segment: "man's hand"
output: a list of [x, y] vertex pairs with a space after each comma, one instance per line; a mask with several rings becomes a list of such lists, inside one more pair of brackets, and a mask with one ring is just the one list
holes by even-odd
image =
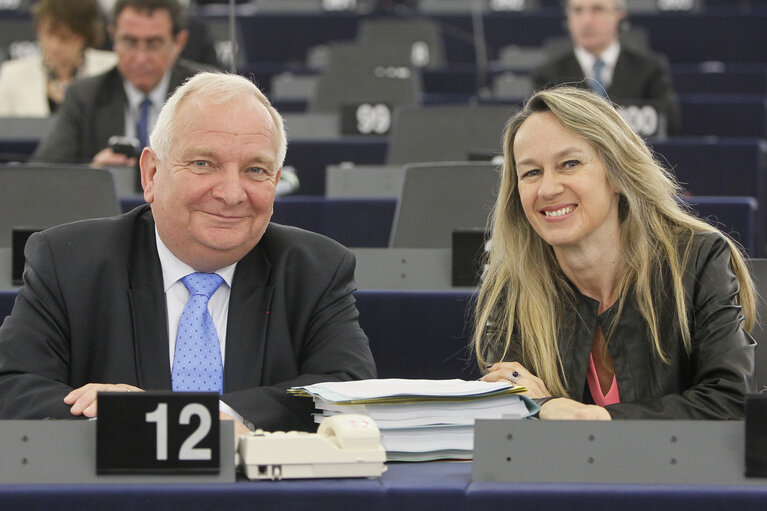
[[87, 417], [97, 417], [97, 392], [142, 392], [143, 390], [137, 387], [126, 384], [111, 384], [89, 383], [70, 392], [64, 399], [65, 404], [71, 405], [70, 413], [76, 416], [83, 415]]
[[220, 420], [227, 420], [234, 421], [234, 434], [235, 438], [241, 435], [250, 433], [250, 431], [242, 422], [231, 416], [223, 412], [219, 412], [219, 416]]
[[137, 159], [132, 157], [129, 157], [123, 154], [116, 153], [110, 148], [105, 148], [97, 153], [92, 160], [91, 165], [93, 167], [100, 167], [135, 166]]
[[611, 420], [611, 417], [605, 408], [595, 405], [589, 405], [565, 398], [557, 398], [548, 401], [542, 405], [539, 415], [540, 419], [547, 420]]

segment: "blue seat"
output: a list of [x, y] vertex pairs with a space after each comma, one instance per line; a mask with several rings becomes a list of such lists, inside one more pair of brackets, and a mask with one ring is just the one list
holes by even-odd
[[764, 255], [767, 238], [763, 232], [767, 222], [767, 181], [765, 177], [767, 148], [763, 140], [753, 138], [707, 139], [689, 137], [691, 138], [677, 138], [664, 141], [652, 141], [653, 149], [675, 172], [678, 179], [689, 194], [693, 196], [753, 196], [761, 206], [757, 214], [756, 245], [751, 256], [760, 257]]
[[298, 227], [325, 235], [348, 247], [387, 247], [396, 204], [395, 199], [327, 199], [323, 197], [301, 196], [288, 196], [276, 199], [272, 221], [278, 223]]
[[701, 218], [722, 230], [741, 245], [749, 256], [755, 255], [758, 229], [758, 201], [752, 197], [730, 197], [694, 196], [687, 199], [687, 202], [697, 214]]
[[672, 77], [676, 91], [680, 94], [767, 94], [767, 71], [763, 65], [752, 65], [740, 66], [721, 63], [716, 65], [704, 66], [696, 64], [685, 64], [672, 66]]
[[353, 162], [357, 164], [365, 164], [376, 165], [385, 163], [388, 142], [386, 138], [377, 136], [330, 140], [290, 140], [285, 164], [295, 167], [301, 183], [300, 191], [301, 195], [325, 195], [325, 182], [326, 166], [332, 164], [339, 164], [343, 162]]
[[449, 379], [453, 378], [476, 379], [479, 375], [478, 367], [472, 359], [469, 347], [471, 332], [472, 294], [468, 292], [411, 292], [389, 291], [357, 291], [355, 295], [360, 313], [360, 325], [368, 336], [380, 378], [410, 378]]
[[737, 95], [733, 94], [725, 95], [703, 94], [701, 95], [680, 95], [680, 101], [682, 125], [680, 133], [687, 136], [753, 137], [767, 138], [767, 95]]

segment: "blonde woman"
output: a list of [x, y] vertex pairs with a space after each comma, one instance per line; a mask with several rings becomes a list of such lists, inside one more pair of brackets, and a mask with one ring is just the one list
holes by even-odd
[[504, 164], [501, 185], [492, 221], [492, 242], [488, 270], [477, 301], [474, 347], [486, 381], [509, 380], [527, 387], [529, 396], [540, 399], [542, 419], [735, 419], [743, 417], [744, 398], [752, 385], [754, 344], [749, 332], [754, 323], [756, 293], [739, 249], [721, 232], [690, 214], [680, 203], [678, 183], [657, 162], [642, 139], [635, 134], [610, 103], [586, 90], [564, 87], [534, 93], [523, 110], [509, 121], [504, 136]]

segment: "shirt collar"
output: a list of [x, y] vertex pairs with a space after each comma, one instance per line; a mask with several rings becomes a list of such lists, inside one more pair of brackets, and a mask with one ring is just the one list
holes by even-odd
[[590, 76], [597, 58], [598, 57], [605, 63], [605, 67], [610, 70], [614, 69], [618, 59], [620, 51], [620, 43], [616, 40], [607, 47], [599, 56], [590, 53], [582, 47], [578, 46], [574, 48], [575, 55], [581, 67], [584, 71], [588, 71], [585, 76]]
[[160, 108], [164, 104], [167, 94], [170, 81], [171, 70], [168, 70], [156, 87], [147, 94], [137, 88], [125, 79], [123, 82], [130, 109], [138, 109], [145, 96], [148, 96], [152, 103], [156, 108]]
[[[182, 278], [191, 273], [197, 272], [196, 270], [179, 259], [170, 251], [161, 239], [155, 226], [155, 232], [156, 244], [163, 274], [163, 284], [164, 292], [167, 293], [170, 287]], [[223, 278], [227, 285], [231, 288], [236, 263], [217, 270], [214, 272]]]

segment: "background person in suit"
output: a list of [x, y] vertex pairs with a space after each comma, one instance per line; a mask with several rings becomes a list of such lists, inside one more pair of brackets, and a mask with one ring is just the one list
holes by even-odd
[[[160, 109], [168, 96], [189, 77], [203, 69], [199, 65], [177, 59], [186, 42], [188, 34], [184, 27], [181, 8], [176, 0], [120, 0], [115, 4], [110, 32], [118, 59], [116, 67], [104, 73], [78, 82], [70, 87], [60, 109], [56, 114], [52, 125], [41, 141], [31, 159], [48, 162], [90, 162], [97, 166], [118, 166], [135, 164], [135, 158], [114, 152], [108, 145], [110, 136], [119, 135], [137, 138], [142, 146], [147, 145], [145, 134], [151, 131]], [[143, 111], [146, 111], [146, 121], [141, 129]], [[143, 108], [145, 98], [149, 100], [148, 106]]]
[[[598, 92], [605, 91], [611, 100], [619, 104], [623, 101], [647, 100], [653, 103], [659, 112], [666, 115], [668, 133], [678, 132], [680, 125], [679, 105], [665, 58], [628, 43], [622, 43], [619, 37], [620, 27], [626, 16], [626, 0], [566, 0], [567, 24], [573, 47], [554, 56], [532, 73], [535, 89], [537, 90], [566, 83], [592, 89]], [[602, 65], [596, 68], [598, 60]], [[595, 77], [595, 69], [599, 75]]]
[[650, 149], [609, 103], [595, 94], [571, 86], [537, 92], [509, 123], [504, 134], [504, 170], [493, 217], [489, 266], [479, 294], [474, 339], [480, 367], [490, 370], [482, 379], [495, 381], [507, 379], [527, 387], [530, 398], [553, 398], [541, 406], [541, 419], [742, 419], [746, 394], [753, 389], [754, 341], [748, 333], [755, 323], [755, 288], [738, 247], [717, 229], [682, 209], [678, 184], [654, 159]]
[[[194, 16], [185, 16], [188, 33], [187, 41], [181, 53], [180, 58], [207, 65], [212, 68], [221, 69], [223, 65], [218, 59], [214, 42], [206, 21]], [[105, 17], [110, 17], [117, 0], [98, 0], [101, 7], [102, 12]], [[190, 8], [190, 0], [178, 0], [185, 12]]]
[[40, 46], [40, 55], [5, 61], [0, 68], [0, 116], [13, 117], [48, 117], [63, 100], [66, 87], [75, 79], [102, 73], [116, 64], [115, 53], [94, 49], [101, 44], [103, 30], [97, 0], [40, 0], [32, 9], [38, 41]]
[[269, 430], [313, 429], [312, 401], [287, 395], [288, 387], [313, 383], [375, 377], [375, 368], [366, 336], [360, 328], [354, 296], [354, 259], [350, 252], [330, 239], [298, 229], [269, 223], [287, 143], [282, 120], [257, 87], [241, 76], [202, 72], [178, 89], [163, 108], [149, 148], [144, 149], [140, 160], [144, 198], [149, 203], [119, 217], [69, 224], [38, 233], [27, 242], [24, 284], [12, 312], [0, 328], [0, 419], [97, 416], [97, 391], [178, 389], [175, 372], [182, 338], [182, 315], [190, 294], [183, 280], [190, 273], [218, 274], [223, 281], [208, 305], [218, 338], [223, 366], [222, 412], [252, 426]]

